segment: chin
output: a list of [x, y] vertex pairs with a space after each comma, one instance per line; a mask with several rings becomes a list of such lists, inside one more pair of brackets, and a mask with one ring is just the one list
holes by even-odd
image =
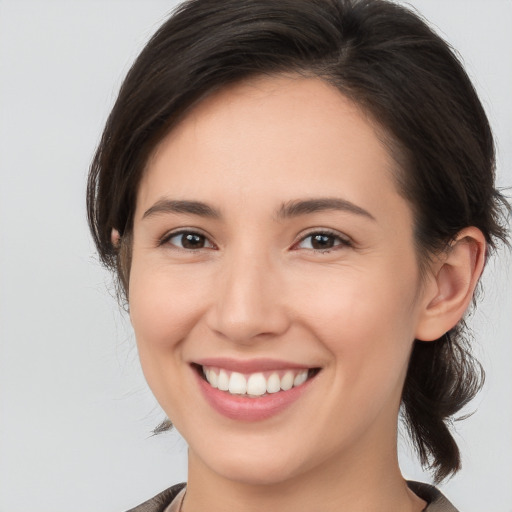
[[250, 435], [237, 442], [236, 436], [214, 436], [209, 440], [205, 440], [207, 447], [202, 441], [200, 446], [189, 445], [189, 464], [206, 467], [209, 471], [224, 479], [246, 485], [260, 486], [258, 485], [270, 486], [289, 481], [308, 471], [315, 464], [316, 454], [302, 452], [300, 444], [292, 443], [288, 446], [280, 440], [276, 442], [266, 436], [251, 439]]
[[233, 458], [221, 461], [217, 460], [210, 469], [220, 476], [233, 482], [237, 482], [241, 484], [255, 486], [270, 486], [283, 483], [292, 479], [301, 473], [300, 468], [280, 460], [262, 460], [261, 455], [258, 461], [251, 458], [246, 460], [240, 457]]

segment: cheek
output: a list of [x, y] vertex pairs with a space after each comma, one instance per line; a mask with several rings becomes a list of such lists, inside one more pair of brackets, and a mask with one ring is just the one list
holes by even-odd
[[[389, 374], [400, 376], [405, 371], [414, 337], [415, 316], [414, 299], [416, 292], [415, 267], [411, 266], [409, 273], [406, 266], [401, 267], [406, 277], [396, 275], [394, 270], [381, 267], [377, 269], [366, 268], [364, 272], [345, 271], [338, 274], [338, 279], [331, 277], [328, 286], [317, 288], [316, 293], [309, 293], [301, 307], [306, 313], [303, 317], [317, 336], [332, 355], [332, 359], [339, 368], [343, 379], [352, 384], [359, 382], [373, 382], [380, 386], [379, 380], [391, 380]], [[372, 373], [375, 377], [371, 379], [364, 378]]]
[[202, 306], [205, 302], [206, 292], [204, 281], [200, 276], [178, 270], [171, 272], [164, 266], [153, 266], [145, 264], [139, 264], [134, 257], [130, 280], [130, 292], [129, 299], [131, 320], [141, 352], [148, 350], [163, 351], [179, 343], [188, 335], [197, 318], [202, 315]]
[[[184, 417], [183, 406], [189, 411], [194, 398], [188, 395], [189, 389], [181, 385], [185, 381], [188, 366], [183, 364], [183, 349], [186, 341], [190, 336], [202, 314], [202, 305], [205, 301], [205, 288], [200, 279], [192, 278], [186, 273], [177, 271], [171, 272], [164, 266], [154, 266], [145, 262], [140, 262], [134, 257], [130, 278], [130, 316], [136, 339], [141, 366], [148, 385], [168, 416], [174, 420]], [[176, 427], [181, 426], [178, 420]]]

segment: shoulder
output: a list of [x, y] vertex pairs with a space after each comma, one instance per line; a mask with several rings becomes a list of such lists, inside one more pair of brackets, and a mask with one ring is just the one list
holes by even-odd
[[164, 512], [166, 508], [173, 500], [181, 490], [185, 487], [185, 483], [181, 483], [173, 486], [165, 490], [152, 498], [141, 504], [127, 511], [128, 512]]
[[428, 505], [423, 512], [459, 512], [438, 489], [428, 484], [417, 482], [407, 481], [409, 488], [418, 496], [427, 502]]

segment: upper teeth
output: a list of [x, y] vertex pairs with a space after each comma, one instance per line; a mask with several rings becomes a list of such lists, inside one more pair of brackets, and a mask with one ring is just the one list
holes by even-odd
[[261, 396], [267, 393], [275, 393], [282, 390], [286, 391], [296, 386], [303, 384], [308, 378], [308, 370], [293, 370], [269, 372], [261, 372], [244, 375], [238, 372], [229, 372], [223, 369], [205, 366], [203, 369], [204, 376], [211, 386], [223, 391], [227, 391], [232, 394], [238, 394], [254, 396]]

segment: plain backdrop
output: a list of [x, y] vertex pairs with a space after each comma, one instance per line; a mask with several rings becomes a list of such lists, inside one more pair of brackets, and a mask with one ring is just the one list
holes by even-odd
[[[84, 192], [88, 165], [122, 78], [140, 49], [176, 4], [171, 1], [0, 0], [0, 512], [121, 512], [186, 477], [186, 444], [175, 432], [152, 438], [150, 431], [165, 416], [152, 397], [142, 377], [128, 319], [115, 303], [110, 278], [100, 267], [86, 225]], [[484, 299], [472, 322], [476, 335], [475, 348], [488, 372], [486, 387], [470, 409], [477, 412], [463, 423], [455, 423], [465, 468], [441, 488], [463, 512], [512, 512], [512, 258], [504, 252], [486, 269]], [[484, 103], [497, 137], [499, 184], [512, 186], [512, 0], [415, 0], [411, 2], [460, 53]], [[402, 466], [405, 476], [428, 481], [428, 475], [420, 472], [406, 442], [401, 443]]]

